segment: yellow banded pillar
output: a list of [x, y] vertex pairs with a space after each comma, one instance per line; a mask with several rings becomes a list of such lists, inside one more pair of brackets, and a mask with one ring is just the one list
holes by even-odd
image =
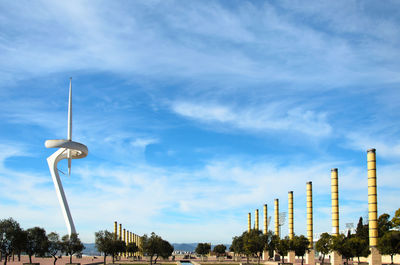
[[117, 233], [118, 225], [116, 220], [114, 223], [114, 240], [117, 240]]
[[280, 236], [279, 225], [279, 199], [275, 199], [274, 202], [275, 209], [274, 207], [275, 215], [275, 217], [274, 221], [275, 225], [275, 235]]
[[[338, 170], [337, 168], [333, 168], [332, 170], [331, 168], [331, 193], [332, 215], [332, 236], [338, 236], [339, 234], [339, 204], [338, 183]], [[333, 251], [330, 256], [331, 256], [331, 265], [338, 265], [342, 263], [342, 256], [341, 256], [335, 251]]]
[[[122, 239], [126, 246], [126, 229], [123, 229], [123, 239]], [[126, 252], [122, 254], [124, 255], [123, 256], [125, 257], [126, 256]]]
[[[293, 239], [294, 235], [294, 219], [293, 200], [293, 191], [289, 191], [288, 194], [288, 217], [289, 215], [288, 221], [289, 235], [289, 239]], [[295, 262], [295, 252], [293, 251], [289, 251], [288, 254], [288, 262], [294, 264]]]
[[[126, 232], [126, 241], [125, 242], [127, 247], [128, 245], [130, 241], [129, 242], [129, 237], [130, 233], [128, 229]], [[126, 256], [129, 257], [129, 253], [126, 249]]]
[[[268, 231], [268, 213], [267, 204], [264, 204], [263, 213], [263, 234], [266, 235], [267, 235]], [[267, 251], [263, 251], [263, 260], [268, 260], [269, 258], [269, 252]]]
[[382, 265], [382, 259], [380, 254], [377, 248], [378, 230], [377, 217], [378, 217], [377, 210], [377, 192], [376, 169], [376, 149], [369, 149], [367, 152], [367, 157], [368, 179], [368, 200], [369, 216], [368, 214], [369, 220], [369, 244], [371, 252], [370, 257], [369, 255], [368, 261], [370, 265]]
[[310, 243], [310, 250], [306, 255], [306, 263], [310, 265], [315, 265], [315, 252], [313, 248], [313, 209], [312, 188], [312, 182], [310, 181], [306, 183], [307, 210], [307, 238], [309, 239]]
[[251, 213], [248, 213], [248, 232], [252, 231], [251, 230]]
[[257, 208], [255, 211], [255, 230], [259, 230], [259, 212]]
[[[122, 238], [122, 224], [119, 224], [119, 236], [118, 238], [121, 242]], [[123, 253], [119, 253], [119, 258], [122, 254]]]

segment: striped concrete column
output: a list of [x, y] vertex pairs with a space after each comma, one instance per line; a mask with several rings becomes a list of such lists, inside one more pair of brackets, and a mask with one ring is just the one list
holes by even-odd
[[268, 231], [268, 219], [267, 204], [264, 204], [264, 219], [263, 226], [264, 224], [263, 230], [263, 234], [266, 235]]
[[[289, 239], [293, 239], [294, 235], [294, 219], [293, 200], [293, 191], [289, 191], [288, 194], [288, 221], [289, 235]], [[289, 251], [288, 254], [288, 262], [294, 264], [295, 262], [295, 252], [293, 251]]]
[[119, 224], [119, 240], [122, 240], [122, 224]]
[[[339, 234], [339, 205], [338, 184], [338, 170], [337, 168], [333, 168], [332, 170], [331, 168], [331, 194], [332, 216], [332, 236], [338, 236]], [[337, 253], [338, 252], [334, 251], [330, 254], [331, 258], [331, 265], [338, 265], [342, 264], [342, 256]]]
[[370, 265], [382, 265], [382, 259], [380, 254], [377, 248], [378, 230], [378, 225], [377, 220], [378, 216], [377, 209], [377, 192], [376, 169], [376, 149], [369, 149], [367, 152], [367, 158], [368, 180], [368, 200], [369, 216], [368, 214], [369, 220], [369, 244], [371, 253], [368, 259]]
[[289, 191], [288, 194], [288, 212], [289, 218], [288, 222], [289, 234], [289, 238], [292, 239], [293, 239], [294, 233], [294, 220], [293, 203], [293, 191]]
[[252, 231], [251, 230], [251, 213], [248, 213], [248, 232]]
[[255, 211], [255, 230], [259, 230], [259, 212], [257, 208]]
[[[268, 231], [268, 213], [267, 204], [264, 204], [263, 215], [263, 234], [266, 235], [267, 235]], [[269, 259], [269, 252], [264, 250], [262, 254], [262, 257], [264, 261], [265, 261]]]
[[[122, 239], [125, 244], [126, 244], [126, 229], [123, 229], [123, 239]], [[124, 255], [123, 256], [125, 257], [126, 256], [126, 252], [122, 254]]]
[[274, 207], [275, 213], [275, 235], [280, 236], [279, 225], [279, 199], [276, 199], [275, 198], [274, 203], [275, 209]]
[[116, 220], [114, 223], [114, 240], [117, 240], [117, 233], [118, 225]]
[[311, 251], [308, 252], [306, 256], [306, 263], [310, 265], [314, 265], [315, 263], [315, 253], [313, 247], [313, 208], [312, 187], [312, 182], [310, 181], [306, 183], [307, 210], [307, 238], [308, 238], [310, 242], [310, 246], [309, 246]]

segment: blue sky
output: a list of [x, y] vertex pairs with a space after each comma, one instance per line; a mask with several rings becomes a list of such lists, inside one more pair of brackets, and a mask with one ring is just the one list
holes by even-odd
[[[73, 161], [72, 176], [62, 178], [77, 229], [84, 242], [94, 242], [94, 231], [113, 228], [114, 220], [138, 234], [155, 232], [172, 242], [200, 242], [227, 243], [247, 228], [247, 213], [259, 209], [266, 203], [273, 214], [273, 198], [280, 198], [280, 211], [287, 211], [287, 192], [293, 189], [295, 205], [295, 233], [306, 234], [305, 196], [306, 182], [313, 181], [315, 203], [314, 232], [330, 231], [330, 168], [339, 167], [341, 228], [367, 214], [366, 149], [377, 148], [379, 212], [392, 214], [399, 207], [400, 133], [400, 51], [400, 4], [395, 1], [321, 1], [305, 4], [301, 1], [65, 1], [2, 1], [0, 5], [0, 194], [0, 218], [14, 217], [26, 228], [38, 225], [65, 235], [66, 229], [45, 159], [54, 151], [44, 147], [44, 140], [65, 138], [67, 133], [67, 102], [69, 76], [73, 77], [73, 94], [74, 116], [73, 139], [89, 146], [88, 158]], [[67, 171], [64, 161], [58, 168]], [[285, 224], [283, 234], [288, 232]]]

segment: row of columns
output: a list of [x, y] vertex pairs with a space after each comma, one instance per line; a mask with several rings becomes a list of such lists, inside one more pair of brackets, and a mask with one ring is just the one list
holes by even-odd
[[[126, 245], [127, 245], [132, 242], [136, 244], [139, 248], [141, 245], [141, 237], [130, 231], [122, 228], [122, 224], [119, 224], [119, 230], [118, 228], [118, 224], [116, 220], [114, 223], [114, 240], [120, 240], [124, 241]], [[138, 252], [132, 253], [124, 252], [126, 253], [120, 253], [119, 257], [120, 256], [127, 257], [131, 254], [136, 257], [140, 257], [142, 253]]]
[[[381, 265], [382, 263], [380, 254], [377, 248], [378, 231], [377, 216], [377, 196], [376, 173], [376, 149], [368, 149], [367, 154], [368, 184], [368, 198], [369, 220], [369, 243], [371, 254], [368, 261], [370, 265]], [[312, 182], [310, 181], [306, 183], [306, 196], [307, 218], [307, 237], [310, 242], [310, 251], [306, 256], [306, 264], [315, 265], [315, 255], [313, 243], [313, 205]], [[334, 167], [331, 171], [331, 194], [332, 216], [332, 236], [339, 236], [339, 201], [338, 178], [338, 169]], [[288, 218], [289, 238], [292, 239], [294, 235], [294, 224], [293, 191], [288, 191]], [[275, 235], [280, 236], [279, 211], [279, 199], [274, 199], [274, 213]], [[331, 265], [338, 265], [342, 263], [342, 257], [334, 251], [331, 256]], [[268, 227], [268, 221], [267, 204], [264, 204], [264, 229], [263, 233], [267, 235]], [[255, 211], [255, 229], [259, 230], [258, 215], [258, 208]], [[290, 263], [294, 262], [295, 256], [293, 252], [289, 252], [288, 257]], [[251, 213], [248, 213], [248, 231], [251, 231]], [[268, 257], [266, 253], [263, 253], [264, 259]]]

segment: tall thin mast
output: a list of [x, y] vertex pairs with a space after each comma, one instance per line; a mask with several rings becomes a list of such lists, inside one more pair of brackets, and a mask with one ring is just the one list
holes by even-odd
[[68, 136], [67, 140], [71, 141], [72, 139], [72, 76], [70, 79], [69, 93], [69, 97], [68, 114]]

